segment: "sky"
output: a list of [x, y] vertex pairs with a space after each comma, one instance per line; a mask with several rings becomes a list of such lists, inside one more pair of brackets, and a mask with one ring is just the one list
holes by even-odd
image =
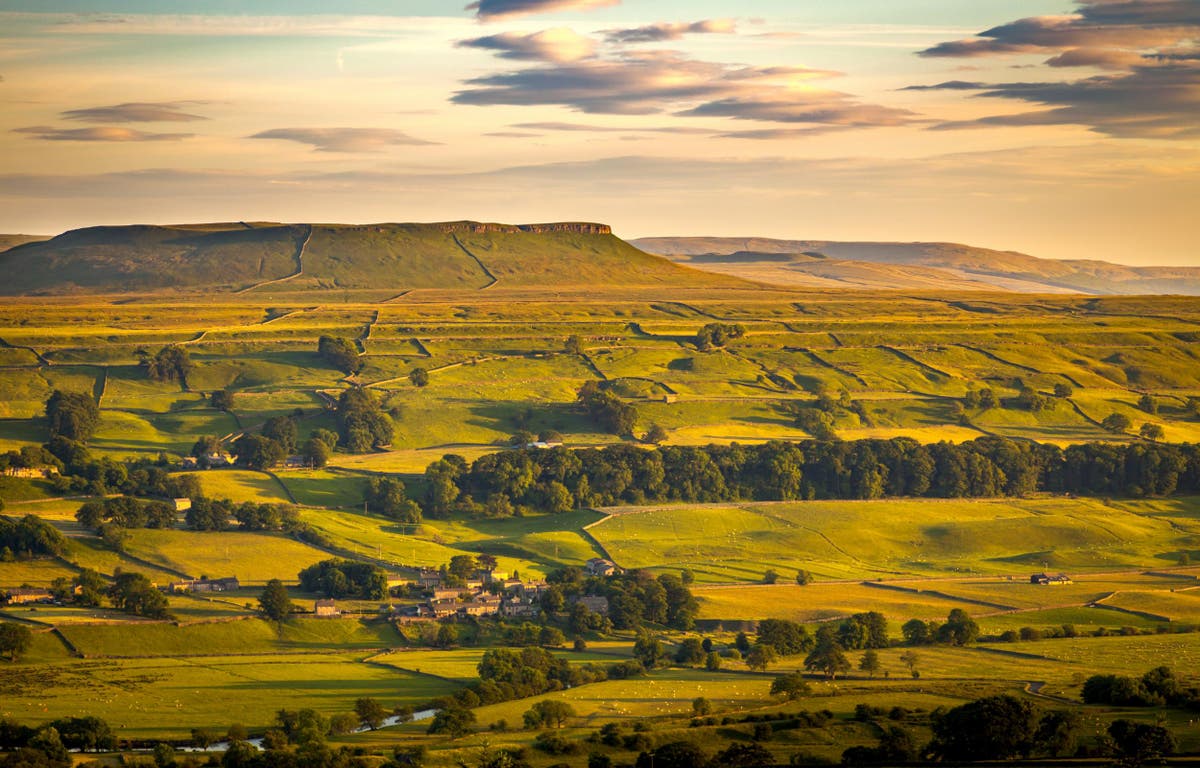
[[622, 237], [689, 235], [841, 240], [950, 241], [1061, 258], [1200, 267], [1200, 0], [524, 0], [116, 0], [0, 0], [0, 232], [50, 234], [91, 225], [212, 221], [404, 222], [470, 219], [513, 223], [576, 220], [607, 222]]

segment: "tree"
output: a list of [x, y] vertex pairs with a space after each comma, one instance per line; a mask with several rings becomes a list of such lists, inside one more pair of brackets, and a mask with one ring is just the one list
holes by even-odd
[[283, 446], [279, 443], [264, 435], [244, 434], [234, 442], [233, 449], [237, 458], [237, 463], [250, 469], [261, 470], [268, 469], [278, 464], [286, 455]]
[[1139, 397], [1138, 408], [1151, 415], [1157, 414], [1159, 409], [1159, 404], [1156, 398], [1147, 393]]
[[300, 454], [304, 459], [308, 465], [314, 468], [321, 468], [326, 466], [333, 453], [333, 448], [323, 440], [316, 437], [311, 437], [303, 443], [300, 449]]
[[1082, 724], [1080, 715], [1076, 712], [1068, 710], [1057, 710], [1046, 713], [1040, 720], [1034, 738], [1035, 743], [1038, 750], [1052, 757], [1071, 754], [1075, 751], [1078, 732]]
[[1162, 426], [1154, 423], [1147, 422], [1142, 425], [1138, 433], [1142, 438], [1153, 441], [1159, 441], [1166, 435]]
[[164, 383], [178, 381], [183, 387], [187, 388], [187, 377], [191, 370], [192, 366], [187, 349], [180, 345], [169, 345], [161, 349], [151, 358], [147, 359], [144, 363], [148, 377], [155, 382]]
[[1003, 760], [1019, 756], [1027, 756], [1032, 751], [1037, 724], [1036, 711], [1031, 704], [1008, 695], [998, 695], [977, 700], [950, 710], [932, 722], [934, 738], [928, 749], [937, 758], [948, 761]]
[[[421, 521], [421, 507], [407, 496], [405, 483], [395, 476], [372, 477], [364, 494], [364, 500], [368, 508], [391, 519], [406, 523], [417, 523]], [[461, 577], [466, 578], [467, 574]]]
[[687, 741], [677, 741], [665, 744], [657, 748], [651, 753], [642, 753], [638, 758], [635, 768], [694, 768], [707, 765], [709, 761], [708, 755], [703, 752], [697, 745]]
[[1054, 396], [1060, 398], [1070, 398], [1073, 394], [1073, 388], [1068, 384], [1061, 382], [1054, 384], [1053, 390]]
[[583, 346], [581, 338], [577, 335], [570, 335], [567, 339], [564, 345], [564, 350], [567, 354], [580, 355], [583, 351]]
[[290, 598], [286, 588], [279, 579], [272, 579], [267, 584], [258, 599], [261, 610], [270, 619], [277, 622], [283, 621], [296, 609]]
[[1175, 742], [1171, 733], [1161, 726], [1138, 723], [1125, 719], [1119, 719], [1112, 722], [1108, 729], [1108, 734], [1112, 742], [1114, 755], [1117, 757], [1118, 765], [1134, 768], [1173, 753], [1175, 749]]
[[32, 642], [32, 631], [26, 626], [4, 621], [0, 626], [0, 654], [8, 656], [9, 660], [14, 662], [27, 651]]
[[902, 635], [906, 644], [911, 645], [924, 645], [929, 644], [932, 640], [932, 635], [928, 623], [920, 619], [911, 619], [901, 627]]
[[526, 728], [533, 729], [545, 726], [558, 728], [562, 728], [568, 719], [576, 716], [576, 711], [569, 703], [557, 700], [543, 700], [535, 704], [523, 714], [523, 719]]
[[409, 374], [409, 379], [412, 384], [417, 387], [424, 387], [428, 385], [430, 380], [429, 372], [424, 368], [418, 367], [411, 370]]
[[868, 673], [869, 677], [873, 678], [881, 669], [878, 653], [874, 650], [866, 650], [861, 658], [858, 666], [859, 670]]
[[1128, 416], [1118, 412], [1113, 412], [1107, 416], [1102, 420], [1101, 425], [1104, 429], [1114, 433], [1118, 433], [1126, 431], [1131, 427], [1132, 423]]
[[662, 642], [647, 633], [642, 633], [635, 642], [632, 655], [647, 669], [652, 669], [657, 666], [665, 654]]
[[362, 364], [357, 348], [353, 342], [343, 337], [332, 337], [323, 335], [318, 340], [318, 354], [333, 367], [348, 375], [352, 375], [361, 370]]
[[715, 755], [710, 765], [716, 768], [768, 768], [776, 764], [773, 755], [762, 746], [756, 743], [735, 743]]
[[762, 580], [764, 584], [772, 585], [777, 583], [779, 579], [779, 573], [773, 569], [768, 569], [764, 574]]
[[471, 710], [458, 706], [449, 706], [440, 710], [435, 714], [427, 731], [430, 735], [445, 734], [452, 739], [456, 739], [466, 735], [471, 732], [471, 727], [476, 723], [476, 716]]
[[643, 439], [644, 442], [656, 445], [663, 443], [669, 438], [669, 434], [666, 429], [656, 423], [651, 425]]
[[211, 731], [201, 728], [195, 728], [190, 731], [191, 741], [194, 746], [202, 750], [207, 751], [208, 747], [216, 741], [216, 737]]
[[805, 586], [812, 583], [813, 577], [809, 571], [802, 569], [797, 572], [795, 579], [795, 583], [798, 585]]
[[979, 628], [976, 622], [970, 618], [963, 609], [956, 608], [951, 610], [947, 620], [937, 631], [937, 641], [956, 646], [964, 646], [972, 643], [979, 637]]
[[811, 692], [811, 687], [799, 672], [795, 672], [776, 677], [770, 688], [770, 694], [784, 697], [789, 700], [794, 700]]
[[383, 706], [374, 698], [357, 698], [355, 705], [355, 712], [362, 726], [374, 730], [378, 729], [387, 717], [387, 713]]
[[100, 413], [98, 405], [90, 393], [64, 392], [56, 389], [46, 401], [46, 414], [49, 426], [50, 438], [61, 437], [74, 442], [85, 443], [92, 437], [100, 422]]
[[712, 703], [706, 698], [701, 696], [693, 699], [692, 704], [692, 712], [693, 716], [706, 716], [712, 713]]
[[704, 663], [706, 655], [701, 640], [697, 638], [685, 638], [676, 649], [675, 658], [676, 663], [687, 666], [692, 666]]
[[707, 671], [718, 671], [721, 669], [722, 661], [720, 654], [714, 650], [707, 653], [705, 660], [705, 666]]
[[835, 679], [838, 674], [847, 672], [852, 668], [841, 647], [832, 636], [822, 640], [820, 634], [826, 627], [818, 631], [818, 639], [813, 651], [806, 656], [804, 663], [805, 668], [821, 672], [826, 678]]
[[210, 406], [215, 409], [225, 411], [232, 411], [235, 404], [235, 392], [227, 389], [213, 391], [210, 395]]
[[285, 456], [293, 453], [296, 449], [298, 438], [298, 431], [295, 421], [289, 416], [276, 416], [269, 419], [264, 423], [261, 434], [279, 444]]
[[745, 658], [745, 662], [748, 668], [762, 672], [766, 671], [770, 664], [775, 663], [778, 659], [778, 655], [774, 647], [763, 644], [757, 644], [750, 649]]
[[109, 588], [108, 595], [114, 607], [128, 613], [149, 618], [160, 619], [169, 618], [169, 604], [166, 597], [156, 589], [145, 575], [135, 572], [125, 572], [117, 575], [115, 581]]

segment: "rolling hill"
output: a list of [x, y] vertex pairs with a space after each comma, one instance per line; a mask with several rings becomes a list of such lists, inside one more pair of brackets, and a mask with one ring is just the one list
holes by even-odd
[[612, 234], [610, 228], [601, 224], [565, 223], [514, 226], [468, 222], [363, 225], [255, 223], [240, 222], [195, 225], [94, 227], [70, 231], [41, 242], [27, 242], [0, 252], [0, 270], [9, 276], [0, 294], [175, 292], [285, 292], [324, 290], [482, 289], [491, 287], [650, 286], [710, 287], [745, 285], [740, 280], [682, 266], [642, 252]]
[[639, 249], [663, 255], [677, 263], [732, 276], [786, 286], [885, 289], [997, 290], [1044, 293], [1136, 294], [1175, 294], [1200, 295], [1200, 267], [1136, 267], [1099, 261], [1043, 259], [1016, 252], [994, 250], [951, 243], [836, 242], [809, 240], [778, 240], [763, 238], [657, 237], [630, 241]]

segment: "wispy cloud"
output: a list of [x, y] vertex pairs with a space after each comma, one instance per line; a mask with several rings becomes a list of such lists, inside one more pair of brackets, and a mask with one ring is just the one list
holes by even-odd
[[664, 22], [639, 27], [604, 30], [605, 39], [611, 43], [636, 43], [678, 40], [689, 34], [732, 34], [736, 32], [736, 22], [732, 19], [713, 19], [689, 23], [685, 22], [675, 23]]
[[987, 30], [972, 38], [944, 42], [920, 52], [925, 57], [975, 58], [1011, 54], [1050, 55], [1043, 63], [1055, 68], [1088, 67], [1113, 71], [1109, 74], [1062, 82], [1015, 82], [984, 84], [946, 83], [926, 88], [946, 90], [977, 90], [982, 96], [1012, 99], [1048, 108], [1016, 115], [989, 116], [977, 120], [946, 122], [937, 127], [947, 129], [990, 126], [1081, 125], [1114, 137], [1185, 139], [1200, 136], [1200, 4], [1193, 0], [1079, 0], [1077, 14], [1025, 18]]
[[475, 10], [478, 18], [484, 21], [490, 21], [519, 16], [575, 10], [586, 10], [595, 8], [619, 5], [622, 0], [479, 0], [466, 6], [466, 10]]
[[337, 128], [280, 128], [260, 132], [249, 137], [253, 139], [266, 139], [283, 140], [310, 145], [317, 151], [347, 153], [359, 153], [378, 152], [393, 146], [426, 146], [435, 144], [393, 129], [341, 127]]
[[184, 107], [197, 102], [129, 102], [113, 105], [68, 110], [61, 113], [61, 117], [68, 120], [96, 123], [162, 122], [185, 122], [205, 120], [209, 118], [183, 111]]
[[509, 32], [461, 41], [456, 46], [492, 51], [502, 58], [562, 63], [576, 61], [592, 57], [596, 50], [596, 42], [567, 28], [555, 28], [530, 34], [522, 34]]
[[185, 133], [152, 133], [123, 127], [105, 126], [71, 129], [65, 129], [46, 126], [33, 126], [14, 129], [15, 133], [25, 134], [33, 138], [50, 141], [98, 142], [128, 142], [173, 141], [190, 138], [195, 134]]

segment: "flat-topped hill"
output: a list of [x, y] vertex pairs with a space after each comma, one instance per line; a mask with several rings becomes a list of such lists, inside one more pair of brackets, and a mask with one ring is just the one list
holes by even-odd
[[10, 277], [0, 289], [4, 294], [115, 293], [171, 291], [193, 292], [216, 291], [230, 292], [344, 290], [481, 289], [490, 287], [653, 286], [694, 287], [746, 285], [738, 279], [699, 271], [639, 250], [612, 234], [608, 225], [580, 222], [511, 225], [465, 221], [444, 223], [348, 225], [245, 222], [157, 226], [143, 225], [94, 227], [70, 231], [45, 241], [24, 243], [0, 253], [0, 270]]

